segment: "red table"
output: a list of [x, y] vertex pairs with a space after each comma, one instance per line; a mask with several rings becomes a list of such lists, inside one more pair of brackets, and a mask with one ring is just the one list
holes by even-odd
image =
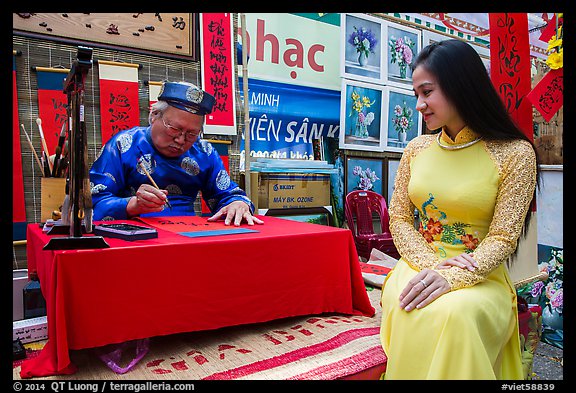
[[42, 249], [52, 236], [45, 235], [36, 223], [27, 227], [27, 251], [29, 272], [36, 271], [46, 300], [49, 339], [39, 356], [24, 362], [21, 369], [21, 378], [75, 373], [76, 369], [69, 356], [69, 351], [95, 347], [137, 339], [186, 332], [214, 329], [228, 326], [262, 322], [293, 316], [327, 313], [337, 313], [372, 316], [375, 312], [366, 293], [351, 232], [343, 229], [266, 216], [264, 225], [242, 226], [259, 232], [218, 236], [189, 238], [175, 232], [159, 229], [159, 238], [132, 242], [111, 238], [105, 238], [111, 248], [49, 251]]

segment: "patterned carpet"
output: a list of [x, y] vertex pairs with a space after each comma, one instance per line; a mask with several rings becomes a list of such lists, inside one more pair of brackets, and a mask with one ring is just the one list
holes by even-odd
[[[351, 316], [332, 314], [289, 318], [260, 324], [238, 326], [210, 331], [188, 333], [150, 338], [149, 351], [131, 370], [123, 374], [117, 374], [98, 357], [103, 348], [71, 351], [71, 359], [78, 367], [78, 372], [72, 375], [36, 378], [54, 380], [208, 380], [325, 380], [366, 377], [377, 378], [385, 367], [386, 357], [379, 342], [380, 308], [380, 290], [369, 287], [368, 294], [377, 314], [373, 317]], [[131, 345], [123, 353], [118, 365], [125, 368], [135, 356], [135, 345]], [[27, 357], [36, 355], [45, 342], [27, 344]], [[13, 366], [13, 379], [19, 379], [21, 361], [14, 361]]]

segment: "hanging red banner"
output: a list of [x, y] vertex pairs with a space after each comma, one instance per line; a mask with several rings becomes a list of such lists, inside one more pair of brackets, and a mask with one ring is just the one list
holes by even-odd
[[98, 61], [99, 70], [100, 90], [101, 134], [103, 145], [114, 135], [120, 131], [140, 125], [139, 116], [139, 106], [138, 65], [136, 64], [102, 61]]
[[13, 146], [12, 150], [13, 154], [12, 176], [13, 182], [13, 196], [12, 200], [13, 208], [13, 240], [21, 240], [25, 238], [26, 215], [22, 169], [22, 159], [19, 126], [19, 116], [16, 77], [16, 60], [14, 55], [13, 57], [13, 109], [13, 138]]
[[548, 123], [551, 119], [563, 105], [563, 67], [555, 70], [550, 70], [528, 95], [527, 97], [530, 101], [542, 115]]
[[531, 103], [525, 98], [531, 90], [531, 70], [527, 13], [489, 13], [490, 31], [490, 59], [491, 78], [494, 85], [505, 105], [509, 113], [529, 139], [533, 141], [533, 124]]
[[66, 109], [67, 101], [67, 96], [63, 90], [63, 85], [69, 71], [69, 69], [36, 67], [38, 91], [38, 97], [39, 117], [42, 122], [42, 127], [48, 150], [47, 154], [55, 154], [55, 151], [63, 124], [67, 122], [67, 113]]
[[[548, 21], [547, 25], [541, 32], [539, 39], [540, 40], [544, 42], [549, 42], [549, 41], [552, 37], [556, 35], [556, 14], [554, 14], [552, 18]], [[559, 20], [559, 25], [561, 25], [563, 20]]]
[[215, 97], [216, 101], [212, 113], [207, 115], [205, 121], [205, 133], [212, 134], [235, 135], [236, 131], [235, 77], [234, 55], [233, 27], [232, 15], [228, 13], [202, 13], [200, 17], [201, 65], [202, 71], [202, 84], [204, 89]]

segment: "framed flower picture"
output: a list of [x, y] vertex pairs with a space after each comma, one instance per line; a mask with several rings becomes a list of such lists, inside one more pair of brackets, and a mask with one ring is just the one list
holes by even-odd
[[384, 160], [379, 158], [349, 156], [346, 159], [346, 166], [345, 171], [346, 175], [345, 182], [346, 195], [350, 192], [356, 190], [367, 190], [376, 192], [384, 196], [384, 180], [385, 176], [384, 169]]
[[385, 35], [386, 39], [385, 60], [387, 79], [387, 84], [407, 88], [411, 88], [412, 80], [412, 75], [411, 64], [415, 59], [421, 48], [422, 34], [420, 30], [404, 26], [396, 23], [388, 22], [386, 26]]
[[342, 82], [342, 88], [340, 110], [340, 134], [339, 147], [342, 149], [349, 149], [384, 152], [385, 127], [384, 129], [383, 115], [385, 106], [384, 100], [386, 96], [384, 86], [343, 79]]
[[341, 77], [379, 84], [384, 84], [385, 80], [385, 76], [383, 56], [383, 52], [386, 48], [382, 40], [382, 36], [384, 25], [384, 20], [363, 14], [349, 14], [341, 13], [341, 63]]
[[386, 100], [388, 104], [385, 119], [387, 125], [386, 129], [385, 150], [390, 151], [402, 152], [408, 143], [417, 136], [421, 134], [422, 126], [422, 116], [416, 109], [417, 100], [412, 90], [402, 89], [390, 86], [387, 90], [388, 96]]

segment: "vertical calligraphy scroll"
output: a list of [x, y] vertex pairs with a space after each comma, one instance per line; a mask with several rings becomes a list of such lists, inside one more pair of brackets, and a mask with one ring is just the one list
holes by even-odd
[[162, 86], [162, 82], [153, 81], [149, 81], [148, 83], [149, 91], [149, 108], [151, 109], [152, 105], [158, 101], [158, 97]]
[[37, 76], [39, 116], [42, 121], [42, 126], [47, 147], [50, 153], [46, 154], [54, 154], [58, 141], [62, 126], [67, 120], [67, 113], [66, 106], [68, 101], [67, 96], [64, 92], [64, 82], [70, 69], [36, 67]]
[[99, 60], [100, 97], [101, 127], [102, 146], [114, 135], [120, 131], [134, 127], [139, 125], [139, 106], [138, 65], [134, 64], [115, 62], [111, 62]]
[[200, 19], [201, 64], [203, 88], [215, 97], [216, 101], [212, 113], [206, 116], [205, 127], [205, 132], [209, 134], [236, 135], [235, 75], [234, 59], [232, 14], [228, 13], [202, 13]]
[[531, 104], [526, 97], [531, 90], [531, 69], [527, 13], [489, 13], [490, 33], [491, 78], [493, 83], [504, 103], [509, 113], [529, 139], [533, 141], [533, 121]]
[[13, 126], [13, 135], [12, 139], [13, 143], [12, 154], [13, 163], [12, 167], [13, 177], [13, 186], [12, 190], [13, 194], [12, 200], [13, 210], [13, 240], [21, 240], [25, 239], [26, 227], [26, 216], [23, 181], [22, 170], [22, 161], [19, 126], [19, 116], [16, 77], [16, 58], [13, 54], [13, 74], [12, 78], [13, 84], [13, 118], [12, 122]]

